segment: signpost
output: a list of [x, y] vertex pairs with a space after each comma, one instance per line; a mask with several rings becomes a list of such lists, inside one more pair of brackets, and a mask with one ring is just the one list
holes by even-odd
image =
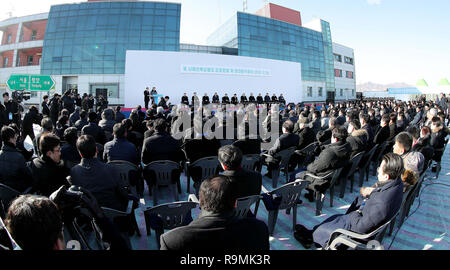
[[47, 75], [24, 75], [12, 74], [7, 82], [8, 87], [12, 90], [38, 91], [49, 91], [54, 87], [55, 83], [51, 76]]

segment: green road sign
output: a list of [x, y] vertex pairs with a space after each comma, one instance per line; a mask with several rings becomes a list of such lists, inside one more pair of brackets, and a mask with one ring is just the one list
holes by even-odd
[[49, 91], [55, 84], [51, 76], [47, 75], [31, 75], [30, 78], [30, 86], [29, 90], [32, 91]]
[[29, 86], [29, 75], [22, 75], [12, 74], [7, 82], [8, 85], [11, 90], [28, 90]]
[[7, 83], [10, 89], [13, 90], [39, 91], [48, 91], [54, 87], [55, 83], [51, 76], [47, 75], [24, 75], [12, 74], [9, 79]]

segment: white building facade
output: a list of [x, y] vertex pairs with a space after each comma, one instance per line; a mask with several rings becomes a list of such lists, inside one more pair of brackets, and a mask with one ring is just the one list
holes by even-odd
[[352, 100], [356, 99], [356, 88], [355, 69], [355, 65], [354, 50], [341, 44], [333, 43], [334, 66], [335, 70], [335, 100], [338, 101]]

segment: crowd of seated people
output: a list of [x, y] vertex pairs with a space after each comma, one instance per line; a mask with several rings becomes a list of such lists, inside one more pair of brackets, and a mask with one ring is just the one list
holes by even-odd
[[[398, 195], [406, 184], [413, 185], [431, 160], [440, 162], [449, 130], [447, 119], [449, 114], [447, 103], [424, 101], [397, 102], [393, 100], [353, 101], [317, 105], [290, 104], [279, 108], [281, 97], [241, 96], [240, 103], [235, 94], [230, 102], [225, 95], [220, 105], [217, 93], [210, 104], [206, 94], [202, 99], [206, 107], [191, 107], [186, 94], [180, 105], [162, 107], [155, 104], [144, 113], [139, 105], [126, 119], [119, 107], [113, 108], [104, 107], [96, 112], [67, 105], [49, 109], [27, 121], [40, 124], [42, 129], [36, 137], [21, 126], [25, 121], [14, 123], [2, 123], [1, 132], [2, 147], [0, 153], [0, 183], [22, 192], [36, 195], [22, 196], [11, 205], [6, 220], [9, 228], [17, 239], [23, 239], [14, 219], [21, 219], [21, 214], [14, 209], [25, 203], [37, 208], [36, 215], [41, 211], [48, 211], [45, 215], [53, 215], [55, 230], [60, 227], [54, 204], [47, 198], [64, 186], [75, 185], [90, 193], [99, 206], [125, 211], [128, 201], [139, 202], [131, 192], [129, 183], [124, 183], [111, 161], [127, 161], [135, 165], [143, 172], [143, 166], [156, 161], [168, 160], [182, 164], [217, 155], [220, 166], [217, 171], [223, 175], [202, 179], [201, 169], [187, 167], [196, 192], [199, 196], [202, 216], [188, 226], [166, 233], [161, 239], [161, 249], [195, 249], [201, 246], [223, 248], [238, 247], [260, 249], [268, 249], [267, 229], [264, 223], [249, 219], [235, 221], [231, 214], [236, 198], [261, 194], [262, 174], [242, 168], [242, 156], [252, 154], [261, 155], [261, 163], [267, 166], [267, 177], [272, 177], [271, 171], [278, 167], [280, 160], [274, 156], [291, 146], [300, 151], [312, 143], [317, 143], [312, 161], [295, 172], [296, 165], [305, 157], [293, 155], [289, 167], [292, 179], [308, 181], [306, 199], [314, 201], [314, 192], [324, 193], [329, 187], [329, 179], [314, 178], [310, 176], [323, 176], [338, 168], [345, 167], [353, 156], [390, 140], [392, 151], [388, 148], [378, 169], [378, 184], [361, 189], [362, 199], [357, 199], [345, 215], [334, 217], [311, 230], [298, 226], [294, 236], [308, 248], [314, 243], [324, 246], [332, 229], [343, 228], [363, 233], [369, 231], [393, 215], [399, 206]], [[112, 224], [119, 232], [130, 231], [131, 221], [127, 218], [116, 220]], [[52, 249], [62, 248], [60, 234], [53, 234], [48, 246]], [[24, 141], [28, 135], [33, 140], [34, 148], [32, 152], [24, 148]], [[155, 184], [154, 175], [142, 175], [149, 187]], [[269, 113], [256, 107], [256, 104], [269, 103]], [[174, 182], [181, 177], [182, 170], [172, 174]], [[218, 245], [215, 241], [229, 237], [229, 242]], [[279, 132], [279, 136], [273, 141], [268, 135]], [[228, 110], [225, 105], [229, 102], [238, 105]], [[384, 206], [382, 210], [370, 206], [379, 203]], [[220, 228], [215, 233], [209, 234], [209, 228]], [[208, 224], [208, 216], [217, 221]], [[27, 248], [26, 240], [21, 240], [23, 248]], [[192, 100], [200, 99], [195, 94]]]

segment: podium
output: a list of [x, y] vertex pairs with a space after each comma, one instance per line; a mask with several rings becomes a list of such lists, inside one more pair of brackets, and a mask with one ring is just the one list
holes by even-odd
[[158, 104], [158, 98], [163, 97], [163, 95], [151, 95], [154, 99], [155, 104]]

